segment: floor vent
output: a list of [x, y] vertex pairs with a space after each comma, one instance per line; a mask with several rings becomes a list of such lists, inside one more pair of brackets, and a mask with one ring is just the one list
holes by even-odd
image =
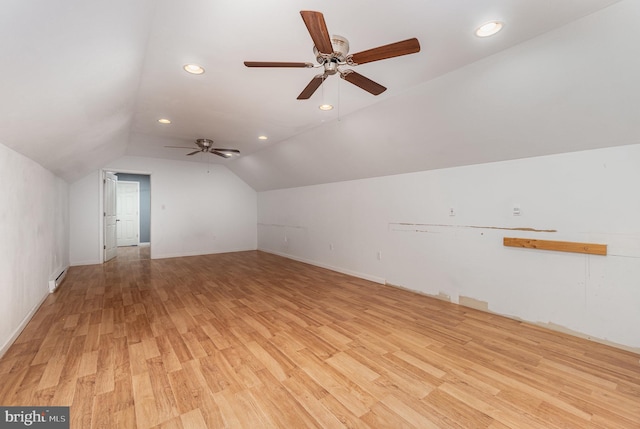
[[49, 280], [49, 289], [50, 293], [53, 293], [56, 289], [63, 281], [66, 275], [68, 268], [67, 268], [62, 269], [62, 270]]

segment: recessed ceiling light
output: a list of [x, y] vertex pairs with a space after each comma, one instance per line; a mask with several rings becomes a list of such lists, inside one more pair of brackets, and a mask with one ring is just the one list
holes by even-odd
[[503, 23], [499, 21], [491, 21], [484, 24], [477, 28], [475, 32], [476, 36], [481, 37], [488, 37], [493, 35], [499, 32], [503, 27]]
[[171, 120], [164, 118], [160, 118], [162, 119], [158, 119], [158, 122], [162, 124], [170, 124], [171, 122]]
[[333, 105], [327, 104], [323, 104], [319, 106], [319, 109], [324, 111], [328, 111], [333, 109]]
[[265, 135], [261, 135], [257, 138], [259, 139], [262, 140], [266, 140], [269, 138]]
[[204, 68], [196, 64], [187, 64], [182, 68], [189, 73], [198, 75], [204, 73]]

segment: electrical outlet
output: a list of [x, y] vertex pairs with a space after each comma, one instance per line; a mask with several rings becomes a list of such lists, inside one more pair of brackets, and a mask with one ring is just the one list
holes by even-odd
[[517, 205], [513, 207], [513, 216], [519, 216], [521, 215], [521, 211], [520, 206], [517, 206]]
[[455, 217], [455, 210], [452, 206], [449, 210], [449, 216], [453, 217], [454, 215]]
[[334, 246], [331, 242], [329, 245], [329, 250], [332, 251], [334, 250]]
[[383, 252], [379, 251], [377, 253], [377, 259], [380, 260], [382, 259], [382, 253]]

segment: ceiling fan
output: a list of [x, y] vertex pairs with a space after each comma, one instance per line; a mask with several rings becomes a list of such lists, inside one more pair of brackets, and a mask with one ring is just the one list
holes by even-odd
[[[234, 149], [213, 148], [213, 140], [209, 139], [202, 138], [195, 140], [197, 147], [194, 151], [185, 155], [190, 156], [201, 152], [214, 154], [224, 158], [230, 158], [235, 155], [239, 155], [241, 151]], [[194, 149], [194, 147], [178, 146], [164, 146], [170, 148], [175, 148]]]
[[420, 51], [420, 44], [416, 38], [409, 39], [360, 52], [353, 54], [348, 54], [349, 48], [349, 43], [347, 39], [341, 36], [335, 35], [330, 36], [322, 13], [314, 11], [300, 11], [302, 17], [314, 43], [313, 49], [318, 65], [307, 62], [266, 62], [244, 61], [246, 67], [283, 67], [306, 68], [323, 68], [323, 73], [316, 75], [296, 99], [302, 100], [310, 98], [328, 76], [339, 73], [340, 77], [374, 95], [378, 95], [384, 92], [387, 88], [350, 69], [344, 69], [343, 66], [355, 66], [370, 62], [416, 53]]

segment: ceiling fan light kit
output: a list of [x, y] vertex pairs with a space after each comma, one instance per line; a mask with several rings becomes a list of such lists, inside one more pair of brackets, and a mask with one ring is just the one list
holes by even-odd
[[301, 15], [314, 44], [313, 51], [318, 65], [306, 62], [268, 62], [244, 61], [245, 67], [288, 67], [311, 68], [322, 68], [322, 73], [313, 77], [297, 98], [301, 100], [309, 99], [322, 84], [326, 77], [337, 74], [345, 80], [374, 95], [378, 95], [384, 92], [387, 88], [350, 69], [342, 68], [346, 66], [351, 67], [370, 62], [416, 53], [420, 51], [420, 44], [416, 38], [409, 39], [371, 49], [354, 54], [349, 54], [349, 42], [345, 37], [337, 35], [330, 36], [322, 13], [314, 11], [300, 11]]

